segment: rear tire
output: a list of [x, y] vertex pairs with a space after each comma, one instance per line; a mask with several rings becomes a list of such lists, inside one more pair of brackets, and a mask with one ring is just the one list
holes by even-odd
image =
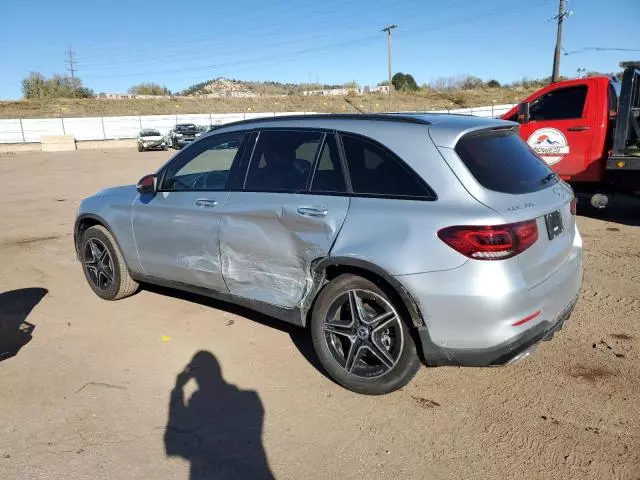
[[138, 144], [138, 152], [143, 152], [144, 150], [145, 149], [141, 146], [143, 145]]
[[87, 229], [83, 234], [80, 244], [80, 257], [86, 279], [93, 291], [100, 297], [106, 300], [118, 300], [134, 294], [140, 285], [131, 277], [123, 257], [112, 234], [104, 226], [97, 225]]
[[400, 316], [402, 309], [392, 303], [383, 290], [367, 279], [352, 274], [344, 274], [337, 277], [325, 286], [316, 299], [311, 318], [311, 333], [314, 347], [319, 359], [331, 378], [344, 387], [358, 393], [372, 395], [381, 395], [400, 389], [412, 380], [420, 366], [416, 347], [406, 323]]

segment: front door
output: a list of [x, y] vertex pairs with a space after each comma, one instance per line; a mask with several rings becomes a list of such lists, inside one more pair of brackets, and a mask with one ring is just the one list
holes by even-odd
[[346, 216], [350, 201], [346, 193], [345, 179], [334, 134], [300, 130], [264, 130], [259, 134], [253, 155], [249, 164], [243, 191], [232, 191], [221, 208], [220, 245], [222, 274], [231, 294], [288, 308], [297, 307], [314, 283], [311, 276], [313, 261], [328, 256]]
[[522, 137], [536, 153], [565, 180], [580, 181], [575, 176], [585, 170], [593, 162], [591, 148], [593, 136], [591, 115], [594, 109], [589, 109], [588, 100], [595, 95], [588, 95], [590, 89], [596, 88], [595, 84], [580, 84], [549, 90], [530, 102], [530, 121], [521, 125], [520, 132]]
[[132, 225], [140, 262], [146, 274], [160, 279], [200, 286], [223, 292], [227, 291], [220, 269], [219, 230], [221, 219], [219, 210], [225, 203], [229, 195], [227, 188], [233, 178], [245, 141], [245, 134], [240, 133], [209, 137], [195, 143], [178, 154], [159, 175], [156, 195], [141, 195], [135, 200], [132, 211]]

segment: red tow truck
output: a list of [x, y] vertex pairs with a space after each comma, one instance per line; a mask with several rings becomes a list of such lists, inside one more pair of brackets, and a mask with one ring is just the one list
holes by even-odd
[[621, 83], [612, 78], [601, 76], [575, 79], [553, 83], [535, 92], [500, 118], [520, 122], [520, 134], [533, 150], [555, 170], [562, 179], [570, 183], [577, 194], [589, 194], [593, 207], [604, 208], [612, 194], [636, 195], [640, 193], [640, 128], [638, 119], [640, 112], [640, 62], [623, 62], [619, 65], [624, 69]]

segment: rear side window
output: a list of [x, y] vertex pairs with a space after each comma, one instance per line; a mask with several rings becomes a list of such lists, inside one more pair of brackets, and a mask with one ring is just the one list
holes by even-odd
[[341, 135], [352, 188], [354, 194], [402, 197], [433, 198], [433, 194], [424, 185], [402, 162], [380, 146], [363, 138], [347, 135]]
[[254, 191], [277, 192], [298, 192], [306, 190], [308, 180], [323, 136], [321, 132], [267, 130], [260, 133], [250, 164], [245, 183], [245, 190]]
[[312, 179], [310, 191], [318, 193], [344, 193], [347, 191], [341, 162], [334, 134], [328, 134], [322, 147]]
[[550, 175], [554, 172], [543, 162], [515, 132], [509, 131], [467, 135], [460, 140], [455, 148], [456, 152], [470, 172], [481, 185], [487, 189], [499, 192], [513, 194], [522, 194], [538, 191], [558, 181], [556, 177]]
[[588, 89], [587, 85], [580, 85], [578, 86], [568, 87], [554, 90], [543, 95], [531, 103], [530, 108], [530, 121], [552, 120], [577, 119], [582, 117]]

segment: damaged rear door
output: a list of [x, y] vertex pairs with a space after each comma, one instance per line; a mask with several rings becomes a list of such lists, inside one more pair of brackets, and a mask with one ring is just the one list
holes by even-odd
[[155, 195], [141, 195], [134, 201], [132, 212], [132, 224], [140, 262], [146, 274], [156, 278], [204, 287], [223, 292], [227, 291], [220, 269], [219, 238], [220, 214], [218, 210], [224, 204], [229, 193], [228, 188], [234, 181], [248, 134], [237, 133], [209, 137], [196, 142], [177, 155], [159, 174], [158, 189]]
[[312, 261], [327, 256], [345, 219], [349, 205], [344, 172], [333, 133], [309, 130], [271, 129], [260, 131], [249, 164], [242, 191], [231, 192], [224, 205], [220, 229], [220, 245], [222, 274], [231, 294], [288, 308], [297, 307], [314, 284], [310, 274]]

